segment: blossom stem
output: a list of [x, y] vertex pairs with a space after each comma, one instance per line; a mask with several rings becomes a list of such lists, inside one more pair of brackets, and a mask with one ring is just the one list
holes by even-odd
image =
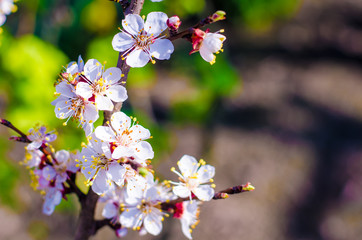
[[[232, 187], [226, 189], [215, 193], [213, 198], [214, 200], [221, 199], [225, 199], [229, 197], [228, 195], [236, 194], [246, 192], [255, 190], [254, 189], [254, 188], [250, 183], [246, 183], [248, 184], [240, 185]], [[169, 210], [174, 208], [176, 203], [185, 202], [183, 201], [188, 201], [191, 199], [188, 197], [184, 197], [186, 198], [178, 198], [174, 200], [168, 202], [164, 202], [161, 204], [161, 208], [166, 211], [170, 211]], [[193, 195], [192, 199], [197, 199], [197, 197]]]
[[206, 25], [211, 24], [215, 22], [216, 22], [211, 19], [212, 15], [205, 18], [203, 19], [193, 26], [183, 31], [169, 37], [167, 38], [172, 41], [173, 41], [180, 38], [184, 38], [191, 41], [191, 35], [193, 34], [194, 30], [202, 27]]
[[[1, 118], [0, 119], [0, 123], [5, 126], [13, 130], [18, 133], [21, 137], [21, 141], [23, 142], [31, 143], [29, 142], [32, 142], [28, 139], [27, 135], [17, 128], [10, 122], [5, 119]], [[19, 139], [12, 139], [15, 140], [20, 141]]]

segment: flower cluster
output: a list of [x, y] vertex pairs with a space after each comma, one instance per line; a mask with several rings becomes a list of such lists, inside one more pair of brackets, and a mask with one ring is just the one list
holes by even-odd
[[24, 163], [30, 170], [32, 177], [32, 182], [31, 184], [33, 188], [40, 191], [44, 196], [43, 213], [49, 215], [54, 211], [55, 206], [59, 204], [62, 198], [66, 192], [68, 187], [66, 181], [70, 179], [71, 175], [76, 173], [78, 169], [75, 164], [75, 160], [77, 153], [71, 153], [65, 150], [61, 150], [54, 153], [52, 146], [48, 143], [56, 139], [56, 134], [46, 132], [46, 127], [42, 126], [41, 127], [37, 126], [29, 131], [27, 137], [30, 142], [25, 148], [26, 152]]
[[112, 67], [104, 71], [104, 67], [97, 60], [93, 59], [88, 60], [85, 65], [81, 57], [79, 57], [78, 63], [72, 62], [68, 65], [64, 73], [61, 74], [61, 78], [56, 85], [56, 93], [60, 96], [51, 103], [55, 106], [55, 113], [57, 118], [63, 119], [67, 119], [64, 125], [72, 118], [76, 119], [85, 131], [85, 133], [88, 137], [93, 131], [93, 123], [99, 118], [98, 110], [104, 110], [109, 111], [113, 109], [113, 102], [123, 102], [128, 98], [126, 89], [121, 84], [122, 73], [120, 69], [115, 67]]
[[[177, 162], [180, 173], [174, 167], [170, 170], [177, 175], [179, 181], [166, 180], [159, 182], [155, 177], [151, 161], [154, 157], [154, 151], [148, 140], [152, 138], [150, 131], [139, 124], [136, 118], [130, 117], [123, 112], [115, 111], [115, 104], [122, 103], [128, 98], [125, 83], [126, 78], [119, 67], [111, 67], [107, 69], [96, 59], [90, 59], [85, 64], [80, 55], [77, 62], [70, 62], [61, 74], [55, 86], [57, 98], [51, 103], [55, 108], [56, 118], [65, 119], [64, 126], [71, 119], [77, 121], [85, 132], [87, 143], [82, 143], [81, 151], [70, 152], [65, 150], [56, 151], [49, 143], [57, 139], [55, 132], [48, 132], [44, 126], [35, 126], [26, 136], [7, 121], [2, 119], [0, 123], [11, 128], [22, 136], [13, 138], [27, 143], [24, 164], [30, 169], [33, 189], [40, 191], [44, 197], [43, 212], [48, 215], [52, 214], [55, 208], [67, 194], [74, 192], [82, 200], [88, 196], [80, 191], [75, 181], [77, 172], [86, 178], [85, 184], [90, 190], [99, 195], [99, 202], [103, 204], [102, 215], [115, 230], [116, 235], [123, 238], [130, 229], [137, 231], [142, 235], [148, 233], [157, 236], [162, 230], [162, 221], [169, 216], [180, 220], [182, 231], [188, 239], [192, 239], [191, 231], [198, 224], [199, 206], [203, 202], [227, 197], [227, 193], [232, 193], [253, 190], [252, 186], [233, 188], [227, 192], [214, 192], [213, 178], [215, 174], [215, 168], [203, 160], [197, 161], [193, 156], [185, 155]], [[122, 22], [123, 30], [115, 35], [112, 41], [113, 49], [120, 52], [120, 58], [130, 67], [143, 67], [149, 62], [155, 63], [154, 59], [165, 60], [169, 59], [174, 50], [171, 37], [179, 34], [192, 42], [193, 49], [191, 53], [199, 51], [204, 60], [212, 64], [216, 61], [214, 53], [222, 51], [222, 44], [226, 38], [221, 34], [190, 28], [184, 33], [177, 33], [182, 21], [176, 16], [169, 18], [163, 12], [150, 12], [145, 20], [137, 14], [128, 14]], [[0, 0], [0, 27], [13, 5], [12, 0]], [[204, 20], [202, 25], [224, 19], [225, 12], [219, 11]], [[108, 111], [102, 126], [95, 126], [100, 111]], [[125, 7], [127, 3], [118, 1]], [[82, 205], [87, 201], [81, 201]]]

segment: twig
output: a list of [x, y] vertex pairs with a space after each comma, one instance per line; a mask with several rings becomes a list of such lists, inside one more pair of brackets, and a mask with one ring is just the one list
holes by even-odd
[[[221, 199], [225, 199], [229, 197], [228, 195], [231, 194], [235, 194], [252, 191], [254, 190], [254, 187], [249, 183], [247, 183], [247, 184], [235, 186], [235, 187], [228, 188], [226, 189], [215, 193], [213, 198], [214, 200]], [[166, 211], [170, 210], [168, 209], [173, 209], [176, 203], [178, 203], [191, 200], [187, 197], [185, 198], [178, 198], [174, 200], [168, 202], [164, 202], [161, 204], [161, 208]], [[193, 195], [192, 199], [197, 199], [197, 197]]]

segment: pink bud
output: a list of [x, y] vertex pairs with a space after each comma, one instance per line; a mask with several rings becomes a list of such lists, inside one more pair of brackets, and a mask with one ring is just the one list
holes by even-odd
[[167, 23], [167, 26], [172, 30], [178, 30], [178, 29], [181, 24], [180, 18], [177, 16], [173, 16], [169, 18], [166, 23]]
[[226, 13], [223, 11], [222, 10], [218, 10], [218, 11], [214, 13], [211, 17], [212, 22], [221, 21], [219, 20], [224, 20], [225, 18]]

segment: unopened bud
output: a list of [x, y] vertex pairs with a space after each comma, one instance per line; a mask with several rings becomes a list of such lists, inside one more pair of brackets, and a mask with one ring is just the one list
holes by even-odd
[[221, 193], [221, 198], [224, 199], [228, 198], [230, 196], [226, 193]]
[[178, 29], [181, 24], [180, 18], [177, 16], [173, 16], [169, 18], [166, 23], [167, 23], [167, 26], [172, 30], [178, 30]]
[[226, 13], [224, 11], [220, 10], [219, 10], [216, 12], [212, 15], [211, 14], [211, 18], [212, 22], [221, 21], [219, 20], [223, 20], [227, 17], [225, 17]]
[[255, 190], [255, 187], [250, 184], [252, 183], [248, 182], [247, 184], [243, 185], [242, 190], [245, 191], [251, 191]]
[[143, 167], [139, 167], [141, 168], [138, 168], [139, 174], [144, 177], [146, 177], [148, 173], [148, 172], [147, 168]]

